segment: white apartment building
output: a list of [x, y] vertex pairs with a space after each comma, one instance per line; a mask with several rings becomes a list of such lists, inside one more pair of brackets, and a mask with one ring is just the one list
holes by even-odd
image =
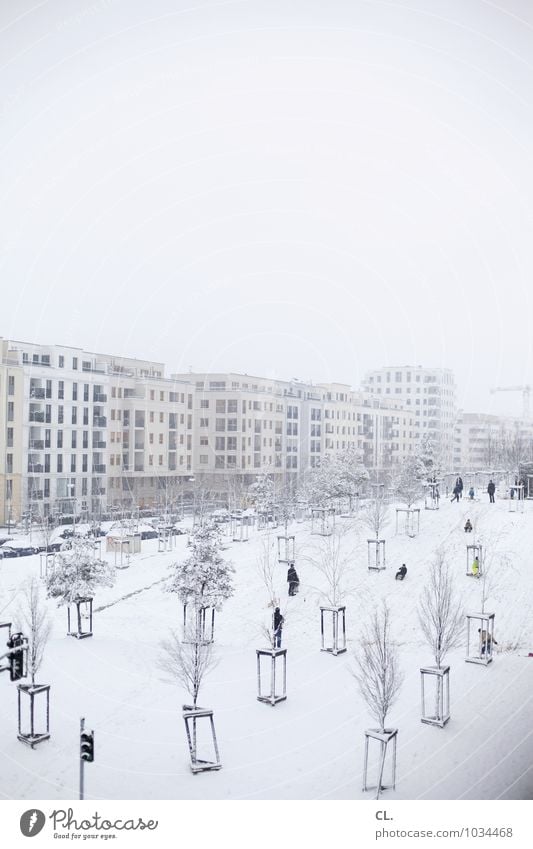
[[513, 471], [518, 469], [520, 463], [530, 461], [533, 457], [533, 421], [512, 417], [473, 413], [466, 413], [460, 410], [456, 423], [454, 434], [454, 470], [477, 471], [503, 469]]
[[427, 435], [430, 436], [436, 448], [441, 452], [444, 465], [449, 468], [454, 464], [454, 427], [457, 413], [456, 406], [456, 390], [453, 372], [449, 369], [402, 366], [393, 366], [373, 370], [367, 373], [363, 385], [365, 391], [373, 396], [387, 401], [393, 399], [412, 415], [414, 422], [414, 437], [415, 443]]

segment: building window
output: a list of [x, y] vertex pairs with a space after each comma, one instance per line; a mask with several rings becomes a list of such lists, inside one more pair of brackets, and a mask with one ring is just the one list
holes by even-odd
[[200, 427], [208, 427], [209, 425], [209, 419], [207, 418], [200, 418]]
[[7, 419], [10, 423], [14, 421], [14, 403], [12, 402], [8, 402]]
[[203, 409], [208, 409], [209, 407], [209, 400], [207, 399], [201, 399], [200, 402], [200, 408]]
[[[200, 460], [200, 464], [208, 464], [208, 455], [202, 454], [204, 455], [200, 455], [199, 460]], [[184, 462], [183, 461], [183, 459], [181, 456], [180, 458], [180, 463]]]
[[8, 375], [8, 394], [11, 396], [15, 394], [15, 377], [10, 375], [9, 377]]
[[218, 432], [225, 432], [225, 419], [221, 418], [216, 418], [215, 430]]
[[73, 370], [77, 370], [78, 368], [78, 358], [73, 358], [72, 361], [72, 368]]
[[225, 414], [226, 410], [226, 401], [224, 400], [216, 400], [216, 413], [219, 414]]

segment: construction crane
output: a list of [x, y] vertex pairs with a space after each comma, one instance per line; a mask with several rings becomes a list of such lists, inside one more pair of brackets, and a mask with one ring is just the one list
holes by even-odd
[[530, 399], [531, 385], [524, 385], [522, 386], [498, 387], [490, 389], [490, 393], [493, 394], [498, 392], [511, 391], [517, 391], [522, 392], [523, 402], [523, 419], [529, 419], [530, 415]]

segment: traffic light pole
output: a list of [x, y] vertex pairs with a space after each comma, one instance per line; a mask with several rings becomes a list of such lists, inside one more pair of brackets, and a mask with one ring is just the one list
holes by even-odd
[[[79, 786], [79, 799], [82, 800], [84, 799], [84, 765], [85, 763], [80, 754], [80, 763]], [[83, 716], [80, 720], [80, 741], [84, 730], [85, 723], [85, 719]]]

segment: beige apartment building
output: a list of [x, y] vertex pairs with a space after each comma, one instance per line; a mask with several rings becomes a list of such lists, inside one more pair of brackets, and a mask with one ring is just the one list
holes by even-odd
[[228, 494], [233, 486], [249, 486], [263, 471], [274, 475], [279, 481], [296, 487], [303, 473], [325, 456], [353, 447], [361, 449], [368, 469], [393, 466], [412, 449], [414, 442], [414, 420], [410, 411], [402, 409], [397, 398], [382, 398], [356, 391], [344, 384], [322, 384], [277, 380], [234, 373], [166, 375], [163, 363], [96, 353], [73, 347], [0, 340], [2, 355], [0, 376], [1, 520], [5, 524], [24, 515], [100, 515], [120, 506], [161, 507], [190, 493], [195, 482]]

